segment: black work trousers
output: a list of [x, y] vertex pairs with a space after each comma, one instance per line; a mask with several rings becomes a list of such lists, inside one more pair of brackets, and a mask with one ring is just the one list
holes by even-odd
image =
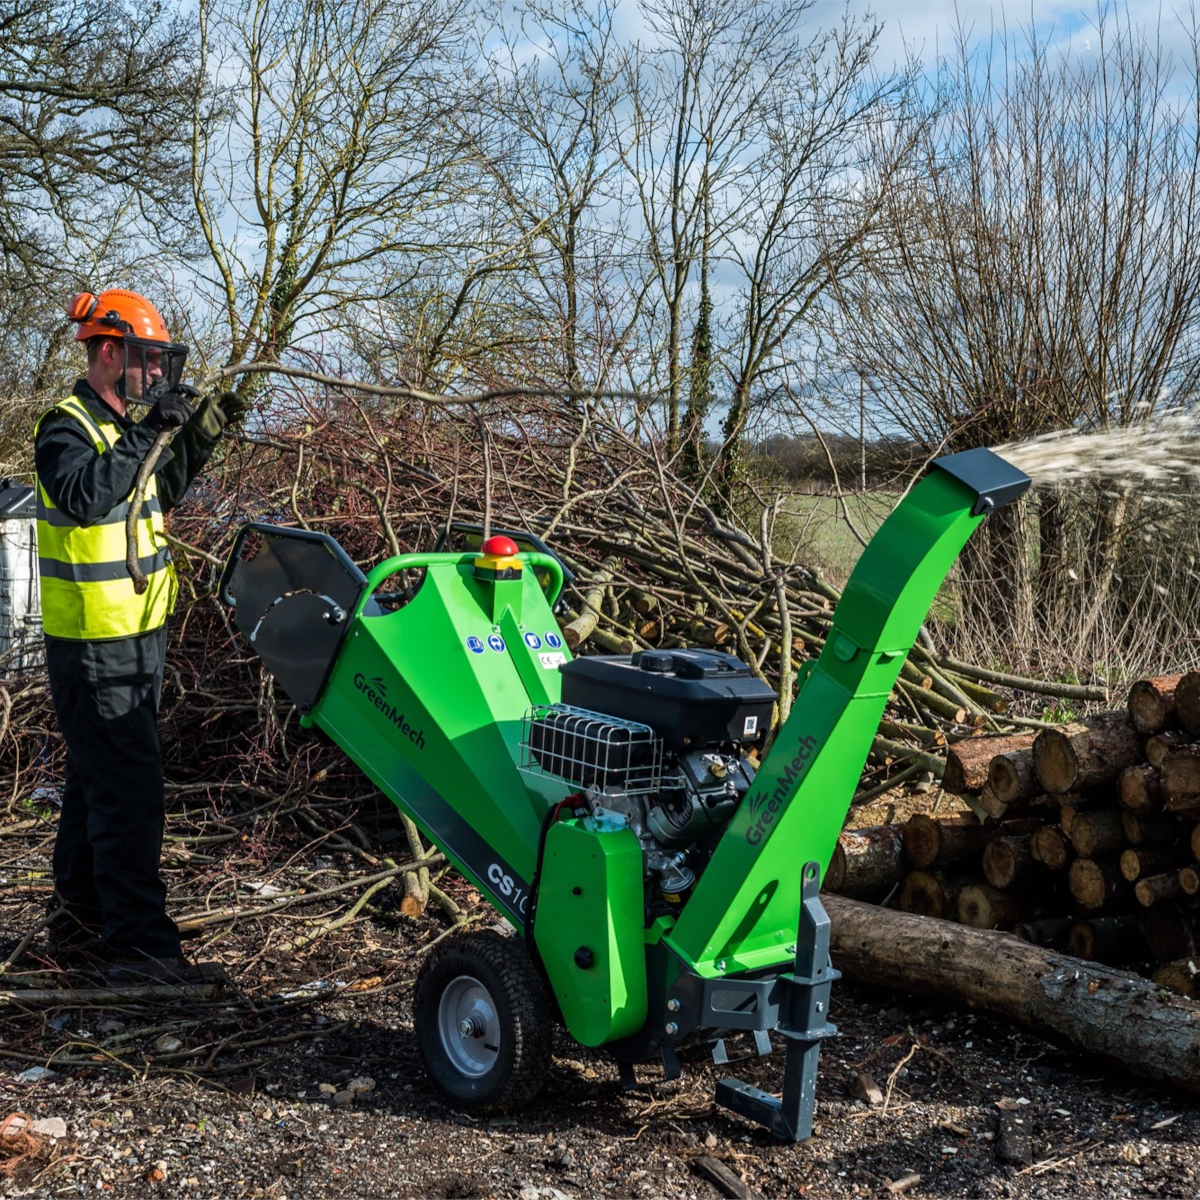
[[143, 956], [168, 957], [180, 955], [179, 931], [166, 912], [166, 889], [159, 872], [165, 813], [162, 761], [157, 723], [166, 641], [166, 626], [150, 633], [109, 641], [77, 641], [46, 636], [47, 661], [52, 699], [68, 751], [60, 821], [52, 860], [56, 896], [82, 923], [99, 931], [109, 956], [119, 960]]

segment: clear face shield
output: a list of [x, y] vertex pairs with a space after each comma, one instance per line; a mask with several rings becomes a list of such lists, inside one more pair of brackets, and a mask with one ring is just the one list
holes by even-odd
[[[125, 369], [116, 385], [118, 396], [135, 403], [154, 404], [165, 393], [174, 389], [181, 383], [189, 347], [184, 344], [163, 342], [126, 335], [122, 340], [125, 356]], [[142, 396], [128, 397], [126, 390], [126, 375], [131, 368], [141, 370]]]

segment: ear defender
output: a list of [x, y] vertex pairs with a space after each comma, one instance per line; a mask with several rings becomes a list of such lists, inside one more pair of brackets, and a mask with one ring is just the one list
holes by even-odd
[[68, 304], [66, 308], [66, 315], [70, 320], [81, 323], [89, 320], [95, 312], [99, 303], [99, 297], [89, 292], [76, 294]]

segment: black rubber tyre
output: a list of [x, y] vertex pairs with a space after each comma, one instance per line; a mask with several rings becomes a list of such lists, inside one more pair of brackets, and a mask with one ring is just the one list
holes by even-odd
[[553, 1017], [545, 988], [521, 940], [490, 930], [467, 930], [447, 939], [428, 954], [417, 977], [413, 1006], [414, 1024], [419, 1050], [436, 1087], [455, 1106], [480, 1115], [511, 1110], [528, 1103], [542, 1087], [549, 1072]]

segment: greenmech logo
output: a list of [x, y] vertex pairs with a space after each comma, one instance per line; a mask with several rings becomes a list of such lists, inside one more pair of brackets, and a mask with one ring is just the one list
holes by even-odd
[[817, 748], [817, 740], [812, 735], [800, 740], [795, 754], [785, 767], [774, 788], [769, 792], [760, 793], [754, 797], [750, 807], [751, 822], [746, 831], [746, 840], [752, 846], [757, 846], [766, 838], [779, 813], [787, 804], [794, 793], [796, 785]]
[[424, 750], [425, 746], [423, 731], [415, 728], [406, 721], [403, 713], [397, 711], [387, 698], [386, 685], [381, 677], [375, 676], [367, 678], [360, 672], [354, 676], [354, 685], [380, 713], [387, 717], [396, 728], [413, 743], [418, 750]]

